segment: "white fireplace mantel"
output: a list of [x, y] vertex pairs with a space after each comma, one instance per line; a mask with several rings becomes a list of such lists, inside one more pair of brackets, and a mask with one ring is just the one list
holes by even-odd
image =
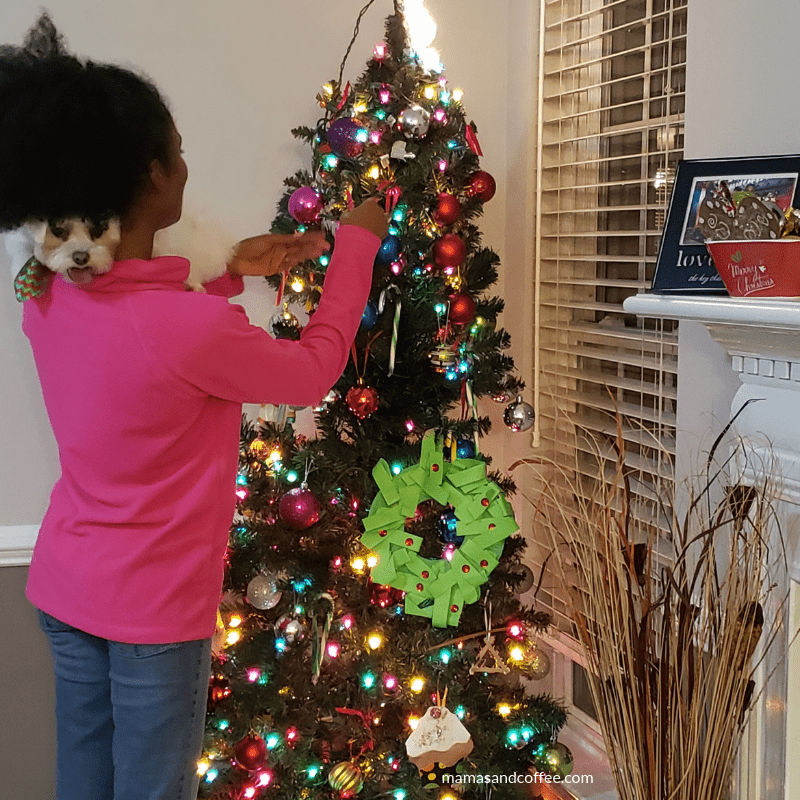
[[[740, 298], [709, 296], [690, 297], [641, 294], [626, 299], [623, 309], [641, 316], [695, 321], [705, 325], [713, 339], [728, 351], [730, 367], [742, 382], [731, 403], [731, 416], [736, 415], [748, 400], [757, 400], [739, 413], [735, 425], [736, 432], [761, 459], [765, 469], [779, 479], [778, 493], [781, 499], [798, 507], [797, 517], [800, 525], [800, 300], [777, 298]], [[796, 535], [790, 543], [790, 571], [794, 580], [800, 580], [800, 552], [795, 559]]]
[[[791, 363], [800, 363], [800, 300], [780, 298], [739, 298], [715, 296], [672, 296], [652, 294], [638, 294], [624, 301], [624, 310], [640, 316], [696, 321], [705, 324], [713, 338], [731, 352], [785, 360]], [[800, 371], [792, 380], [800, 381]]]
[[761, 671], [767, 686], [751, 719], [743, 757], [748, 769], [739, 776], [738, 798], [758, 797], [762, 800], [796, 800], [800, 795], [800, 763], [786, 754], [795, 750], [800, 739], [800, 640], [789, 647], [792, 633], [800, 623], [800, 521], [800, 300], [781, 298], [740, 298], [709, 296], [673, 296], [641, 294], [626, 299], [624, 309], [639, 316], [701, 322], [728, 354], [730, 367], [742, 381], [731, 403], [731, 417], [736, 416], [734, 430], [752, 456], [740, 475], [746, 481], [767, 470], [773, 485], [776, 502], [775, 511], [785, 543], [789, 569], [783, 580], [790, 599], [788, 607], [774, 611], [783, 621], [776, 644]]

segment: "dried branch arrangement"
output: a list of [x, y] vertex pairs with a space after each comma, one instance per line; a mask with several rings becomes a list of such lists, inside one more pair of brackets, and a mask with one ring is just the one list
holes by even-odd
[[[735, 759], [754, 697], [756, 669], [775, 640], [786, 596], [776, 596], [784, 584], [774, 578], [786, 565], [766, 480], [762, 486], [740, 485], [727, 477], [735, 455], [716, 468], [712, 449], [705, 476], [686, 501], [686, 510], [679, 515], [671, 497], [653, 497], [650, 521], [631, 490], [638, 476], [626, 463], [622, 423], [618, 418], [616, 441], [591, 441], [598, 472], [592, 482], [580, 477], [586, 469], [561, 470], [540, 498], [528, 498], [537, 507], [537, 524], [546, 527], [552, 542], [551, 564], [561, 585], [568, 588], [569, 613], [587, 658], [590, 684], [621, 800], [729, 800]], [[514, 464], [539, 469], [542, 464], [527, 460]]]

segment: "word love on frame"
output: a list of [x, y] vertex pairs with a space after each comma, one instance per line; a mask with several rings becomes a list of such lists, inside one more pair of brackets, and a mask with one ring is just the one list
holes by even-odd
[[762, 230], [738, 222], [741, 217], [735, 214], [736, 208], [752, 206], [771, 209], [777, 221], [788, 208], [800, 206], [800, 155], [704, 160], [682, 160], [678, 164], [665, 227], [662, 236], [651, 291], [658, 293], [728, 294], [706, 247], [706, 241], [714, 239], [757, 239], [774, 237], [780, 226]]

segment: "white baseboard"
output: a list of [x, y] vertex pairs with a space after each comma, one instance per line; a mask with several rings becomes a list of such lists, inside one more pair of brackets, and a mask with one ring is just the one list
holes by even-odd
[[17, 566], [26, 566], [30, 564], [34, 545], [39, 529], [39, 525], [24, 525], [10, 526], [0, 526], [0, 567]]

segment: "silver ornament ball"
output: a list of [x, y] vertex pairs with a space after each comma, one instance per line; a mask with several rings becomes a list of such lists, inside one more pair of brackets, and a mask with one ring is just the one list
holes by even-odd
[[517, 432], [525, 431], [533, 425], [535, 418], [534, 409], [527, 402], [523, 401], [521, 396], [518, 396], [516, 400], [509, 404], [506, 408], [503, 416], [504, 422], [512, 431]]
[[308, 623], [303, 617], [290, 614], [285, 614], [279, 618], [275, 624], [275, 631], [276, 635], [282, 637], [287, 643], [291, 645], [302, 641], [306, 636], [308, 628]]
[[254, 577], [248, 584], [246, 596], [251, 605], [260, 610], [268, 610], [274, 608], [281, 600], [282, 594], [278, 589], [276, 577], [261, 574]]
[[292, 312], [288, 310], [288, 304], [284, 304], [283, 310], [277, 311], [270, 319], [268, 325], [270, 333], [275, 337], [281, 336], [281, 327], [299, 329], [300, 325], [298, 318]]
[[407, 137], [422, 138], [427, 134], [430, 122], [430, 114], [424, 107], [417, 105], [413, 105], [401, 112], [399, 122], [403, 132]]
[[521, 579], [515, 590], [518, 594], [524, 594], [532, 588], [536, 577], [530, 567], [525, 564], [519, 564], [510, 569], [510, 571], [513, 576]]

